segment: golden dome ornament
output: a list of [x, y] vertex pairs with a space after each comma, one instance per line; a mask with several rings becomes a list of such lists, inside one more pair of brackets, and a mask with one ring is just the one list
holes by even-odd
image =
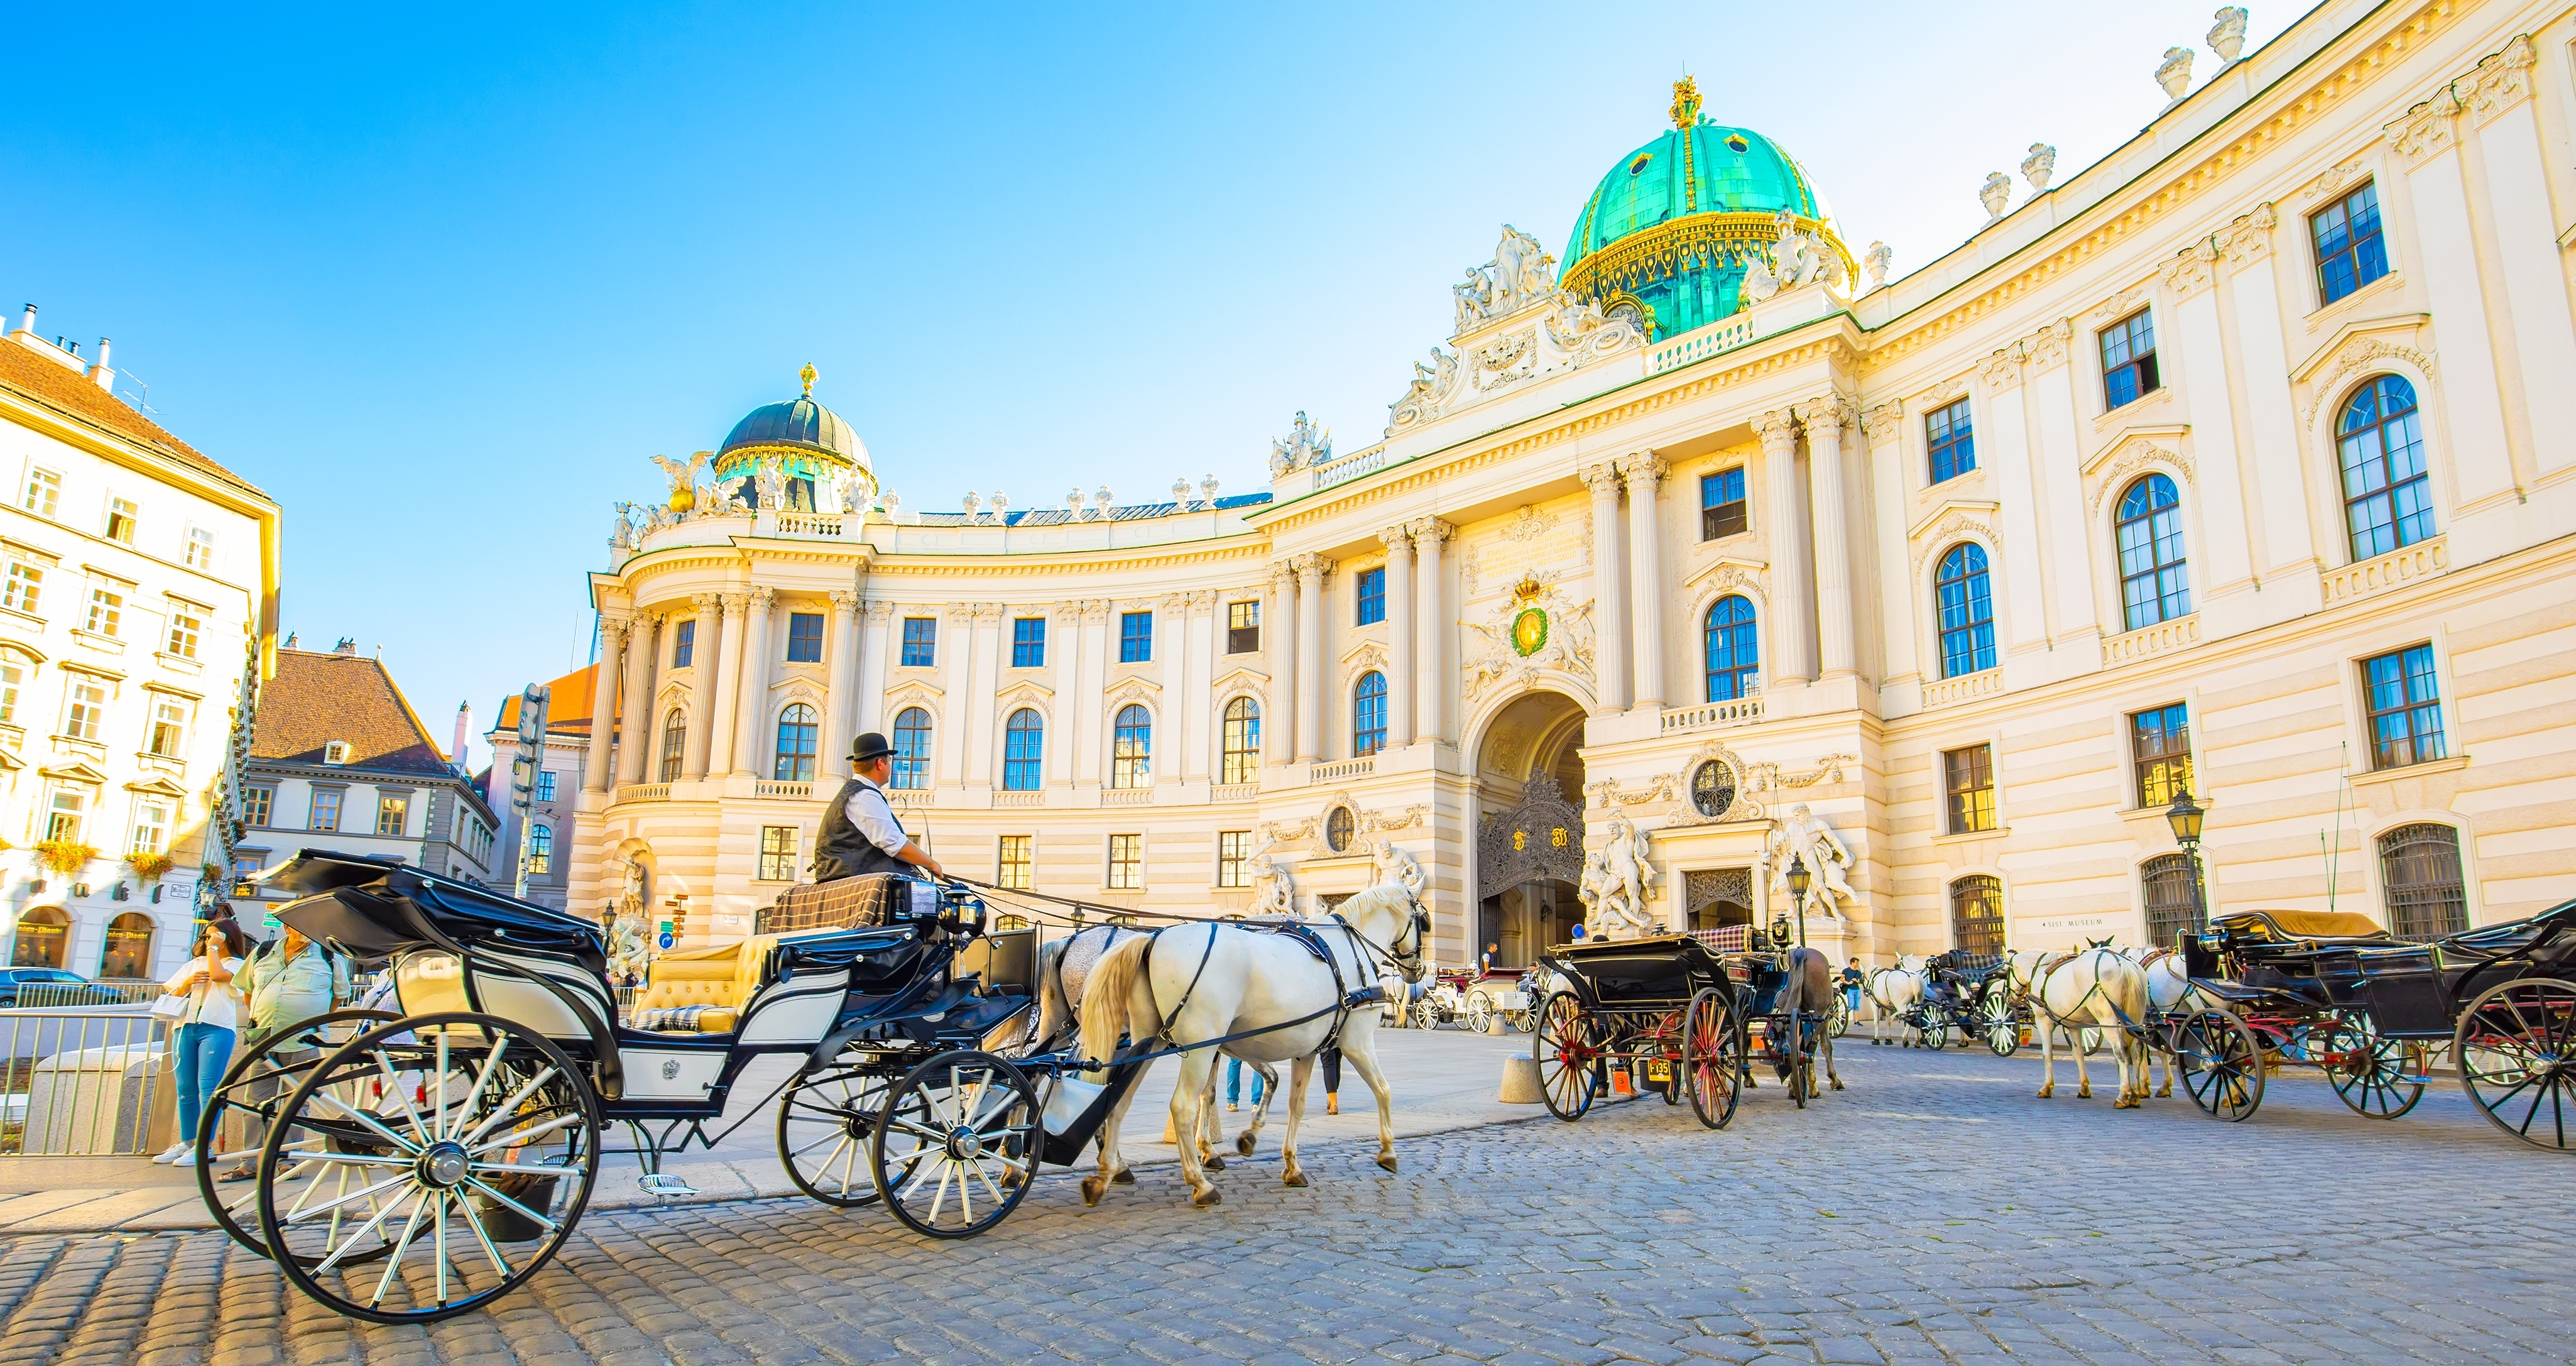
[[799, 375], [803, 390], [803, 397], [810, 398], [813, 386], [818, 376], [818, 372], [813, 364], [809, 361], [800, 368]]

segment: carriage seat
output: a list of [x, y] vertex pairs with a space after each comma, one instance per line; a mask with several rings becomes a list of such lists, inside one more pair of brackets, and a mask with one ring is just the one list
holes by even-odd
[[631, 1016], [635, 1028], [663, 1032], [728, 1033], [735, 1029], [742, 1008], [762, 985], [767, 960], [778, 936], [757, 935], [736, 942], [664, 953], [652, 962], [644, 990], [638, 996]]
[[2277, 943], [2385, 944], [2392, 941], [2388, 933], [2367, 916], [2352, 912], [2279, 910], [2253, 910], [2217, 917], [2219, 927], [2261, 941]]

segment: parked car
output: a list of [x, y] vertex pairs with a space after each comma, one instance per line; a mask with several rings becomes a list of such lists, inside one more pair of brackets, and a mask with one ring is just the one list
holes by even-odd
[[[24, 986], [40, 984], [63, 989], [47, 993], [55, 999], [49, 1004], [109, 1004], [119, 1000], [118, 994], [112, 989], [94, 986], [89, 980], [67, 970], [41, 967], [0, 967], [0, 1009], [19, 1005], [20, 989]], [[68, 987], [93, 987], [93, 992], [74, 997]]]

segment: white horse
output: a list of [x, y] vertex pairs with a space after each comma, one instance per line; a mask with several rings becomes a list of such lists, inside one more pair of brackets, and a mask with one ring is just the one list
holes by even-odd
[[1928, 959], [1922, 955], [1900, 955], [1894, 967], [1873, 970], [1866, 976], [1865, 993], [1874, 1006], [1872, 1045], [1885, 1044], [1884, 1023], [1892, 1018], [1900, 1021], [1899, 1046], [1911, 1046], [1921, 1035], [1909, 1024], [1902, 1023], [1904, 1017], [1921, 998], [1928, 978]]
[[[2159, 1017], [2185, 1012], [2196, 1013], [2213, 1008], [2217, 1005], [2191, 984], [2184, 958], [2174, 950], [2166, 948], [2131, 948], [2120, 950], [2140, 967], [2146, 978], [2150, 1009]], [[2170, 1097], [2175, 1066], [2173, 1050], [2158, 1051], [2162, 1068], [2162, 1080], [2153, 1093], [2157, 1097]]]
[[[1113, 1062], [1122, 1036], [1148, 1049], [1186, 1047], [1170, 1104], [1174, 1132], [1197, 1133], [1217, 1052], [1198, 1045], [1238, 1035], [1225, 1050], [1254, 1062], [1294, 1061], [1283, 1146], [1284, 1185], [1308, 1185], [1297, 1159], [1298, 1132], [1317, 1056], [1335, 1037], [1344, 1057], [1370, 1087], [1378, 1105], [1381, 1168], [1394, 1172], [1392, 1096], [1373, 1049], [1381, 1012], [1366, 996], [1390, 963], [1408, 983], [1422, 979], [1430, 918], [1403, 884], [1387, 882], [1349, 898], [1330, 919], [1302, 922], [1332, 958], [1328, 966], [1299, 937], [1246, 924], [1203, 922], [1175, 926], [1112, 946], [1094, 968], [1080, 1009], [1082, 1052], [1089, 1058]], [[1084, 1200], [1095, 1205], [1125, 1167], [1117, 1145], [1128, 1101], [1121, 1100], [1103, 1125], [1099, 1171], [1082, 1182]], [[1196, 1206], [1215, 1206], [1222, 1197], [1206, 1176], [1195, 1144], [1182, 1144], [1180, 1165]]]
[[[1035, 969], [1040, 1009], [1027, 1047], [1030, 1053], [1048, 1052], [1073, 1042], [1085, 989], [1101, 957], [1118, 943], [1147, 936], [1145, 931], [1115, 925], [1098, 925], [1041, 945], [1036, 954]], [[1253, 1152], [1269, 1106], [1278, 1091], [1279, 1076], [1269, 1064], [1254, 1059], [1250, 1063], [1262, 1080], [1252, 1122], [1236, 1140], [1237, 1150], [1247, 1157]], [[1202, 1106], [1204, 1120], [1196, 1142], [1202, 1162], [1211, 1170], [1223, 1170], [1226, 1162], [1216, 1149], [1223, 1139], [1221, 1116], [1212, 1103]], [[1217, 1073], [1211, 1067], [1206, 1084], [1207, 1098], [1212, 1102]], [[1122, 1170], [1118, 1176], [1122, 1184], [1132, 1184], [1132, 1174]]]
[[[2121, 1090], [2114, 1108], [2136, 1108], [2147, 1093], [2148, 1045], [2130, 1028], [2147, 1024], [2149, 999], [2146, 973], [2120, 952], [2103, 946], [2078, 950], [2024, 951], [2008, 955], [2012, 987], [2028, 997], [2043, 1056], [2044, 1078], [2038, 1097], [2049, 1098], [2054, 1092], [2053, 1037], [2055, 1026], [2064, 1025], [2071, 1041], [2082, 1026], [2098, 1027], [2115, 1043]], [[2079, 1081], [2078, 1098], [2089, 1098], [2092, 1094], [2081, 1046], [2072, 1049]]]

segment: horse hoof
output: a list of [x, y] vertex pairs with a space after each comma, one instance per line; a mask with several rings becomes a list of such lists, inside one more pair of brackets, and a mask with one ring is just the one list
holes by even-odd
[[2036, 1098], [2045, 1099], [2052, 1098], [2053, 1094], [2053, 1084], [2043, 1086], [2036, 1094]]
[[1213, 1171], [1221, 1171], [1225, 1169], [1226, 1163], [1222, 1156], [1211, 1153], [1202, 1156], [1202, 1166], [1204, 1170]]
[[1136, 1181], [1133, 1171], [1122, 1167], [1111, 1179], [1111, 1184], [1122, 1185], [1134, 1185]]
[[1846, 1089], [1845, 1084], [1836, 1079], [1831, 1081], [1831, 1089], [1835, 1091], [1842, 1091]]
[[2154, 1092], [2154, 1096], [2158, 1098], [2169, 1098], [2172, 1093], [2170, 1082], [2166, 1084]]
[[1308, 1177], [1301, 1171], [1289, 1171], [1283, 1178], [1283, 1184], [1288, 1187], [1295, 1188], [1305, 1188], [1309, 1186]]
[[1391, 1173], [1398, 1171], [1398, 1160], [1392, 1153], [1380, 1155], [1376, 1160], [1378, 1166]]
[[2114, 1109], [2140, 1108], [2138, 1101], [2132, 1097], [2125, 1097], [2115, 1102]]
[[1085, 1177], [1080, 1184], [1082, 1197], [1086, 1206], [1098, 1206], [1106, 1188], [1097, 1176]]
[[2081, 1099], [2086, 1099], [2093, 1098], [2089, 1086], [2082, 1086], [2077, 1093], [2077, 1097]]
[[1240, 1155], [1248, 1157], [1254, 1153], [1257, 1145], [1257, 1137], [1252, 1133], [1248, 1131], [1238, 1136], [1235, 1146]]
[[1192, 1195], [1192, 1202], [1194, 1206], [1202, 1208], [1212, 1207], [1221, 1203], [1222, 1199], [1221, 1192], [1211, 1185]]

